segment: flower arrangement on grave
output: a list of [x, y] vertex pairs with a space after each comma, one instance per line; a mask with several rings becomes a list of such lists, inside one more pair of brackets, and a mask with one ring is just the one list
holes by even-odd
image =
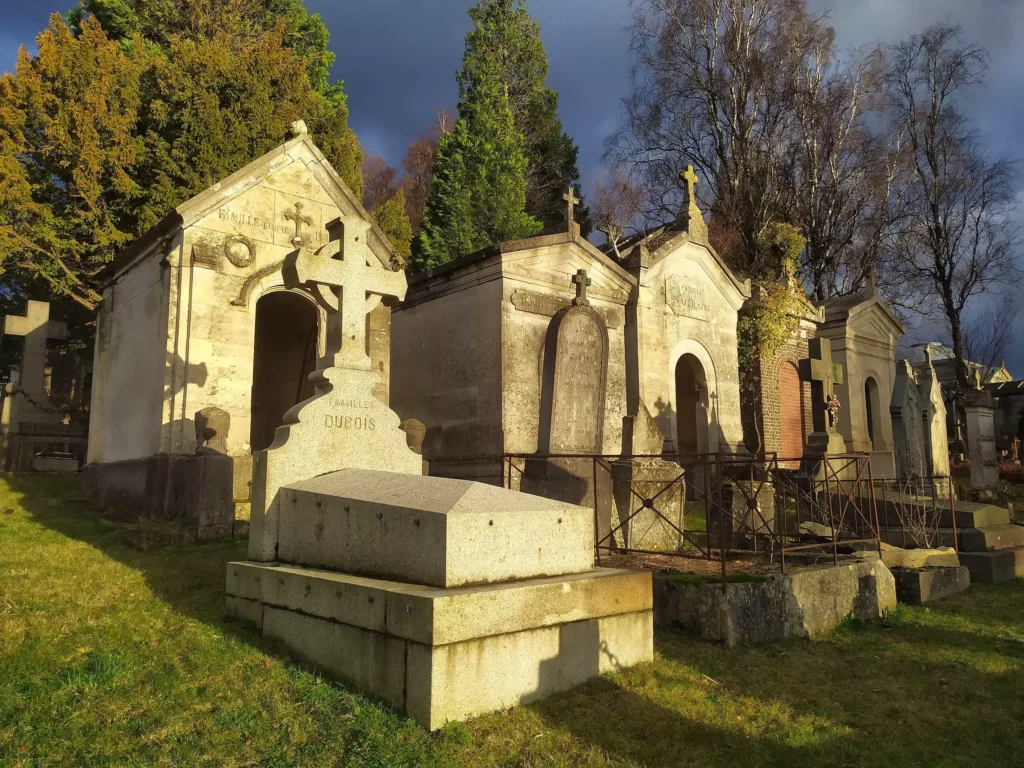
[[839, 398], [833, 392], [827, 400], [826, 407], [828, 412], [830, 423], [834, 427], [838, 419], [838, 414], [841, 408], [841, 404]]

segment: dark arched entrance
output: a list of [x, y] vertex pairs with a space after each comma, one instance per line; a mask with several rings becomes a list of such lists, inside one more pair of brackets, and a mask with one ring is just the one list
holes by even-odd
[[675, 373], [676, 382], [677, 432], [678, 443], [677, 450], [680, 455], [690, 455], [708, 452], [708, 444], [707, 383], [704, 368], [698, 359], [692, 354], [684, 354], [678, 360]]
[[312, 395], [312, 387], [308, 381], [309, 374], [315, 369], [318, 337], [318, 312], [310, 301], [294, 292], [276, 291], [262, 296], [256, 304], [255, 338], [251, 404], [250, 446], [253, 451], [263, 450], [271, 444], [276, 428], [281, 425], [286, 411], [297, 403]]
[[876, 381], [872, 377], [868, 377], [865, 382], [864, 395], [867, 432], [871, 450], [879, 450], [877, 442], [880, 438], [880, 426], [878, 422], [880, 415], [880, 404], [879, 389]]

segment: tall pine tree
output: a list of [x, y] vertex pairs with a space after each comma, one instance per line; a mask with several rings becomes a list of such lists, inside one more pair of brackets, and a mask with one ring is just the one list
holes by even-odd
[[[507, 90], [515, 127], [524, 137], [527, 160], [527, 192], [526, 211], [547, 227], [563, 222], [565, 208], [562, 198], [567, 186], [578, 181], [577, 159], [579, 150], [572, 138], [565, 133], [558, 115], [559, 93], [545, 84], [548, 68], [548, 60], [540, 35], [540, 26], [525, 7], [525, 0], [482, 0], [468, 12], [476, 25], [467, 35], [463, 69], [459, 76], [460, 87], [472, 82], [483, 71], [494, 67]], [[577, 221], [586, 225], [586, 210], [579, 207]]]
[[[501, 75], [498, 55], [479, 57], [471, 44], [472, 32], [468, 35], [463, 70], [459, 77], [459, 118], [451, 130], [439, 139], [434, 166], [432, 188], [420, 235], [420, 250], [412, 264], [419, 269], [435, 266], [502, 240], [526, 237], [540, 230], [542, 224], [525, 212], [527, 160], [523, 135], [515, 128], [508, 88]], [[486, 18], [474, 17], [478, 27], [488, 24]]]
[[326, 84], [326, 68], [331, 60], [322, 23], [293, 0], [85, 0], [66, 24], [57, 14], [37, 40], [38, 54], [20, 50], [16, 73], [0, 76], [0, 264], [3, 292], [71, 300], [89, 311], [100, 301], [93, 275], [120, 249], [180, 203], [282, 142], [291, 121], [304, 117], [331, 163], [358, 194], [361, 188], [358, 142], [347, 124], [347, 108], [341, 87]]
[[[423, 222], [415, 267], [433, 266], [502, 239], [518, 237], [561, 222], [564, 214], [562, 195], [568, 185], [578, 180], [576, 145], [564, 131], [557, 116], [558, 93], [545, 85], [548, 65], [537, 22], [529, 15], [522, 0], [481, 0], [469, 12], [475, 25], [466, 36], [466, 49], [458, 81], [460, 93], [459, 118], [452, 130], [441, 136], [437, 148], [431, 194]], [[523, 219], [512, 215], [513, 211], [518, 214], [521, 159]], [[587, 210], [579, 207], [577, 221], [587, 228]], [[505, 145], [515, 143], [515, 153]], [[485, 172], [488, 162], [496, 166]]]

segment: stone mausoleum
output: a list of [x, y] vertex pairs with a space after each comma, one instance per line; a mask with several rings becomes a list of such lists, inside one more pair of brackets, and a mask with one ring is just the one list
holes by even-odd
[[[287, 410], [313, 393], [308, 378], [327, 344], [324, 310], [313, 291], [301, 286], [286, 287], [285, 257], [297, 249], [316, 250], [332, 240], [363, 239], [371, 256], [390, 268], [394, 256], [390, 245], [299, 123], [292, 139], [183, 204], [137, 240], [108, 267], [97, 332], [87, 470], [89, 491], [98, 499], [143, 511], [180, 513], [201, 529], [230, 524], [236, 504], [244, 512], [250, 500], [251, 452], [268, 447]], [[380, 304], [366, 316], [368, 353], [379, 376], [374, 395], [387, 403], [390, 309]], [[211, 444], [233, 459], [233, 468], [225, 486], [223, 471], [176, 466], [207, 445], [194, 418], [204, 410], [203, 426], [212, 419], [219, 434]], [[198, 483], [208, 508], [198, 519], [188, 499]]]
[[[426, 425], [423, 452], [433, 474], [501, 482], [502, 454], [581, 455], [733, 453], [742, 446], [736, 328], [738, 311], [749, 294], [749, 283], [736, 278], [708, 243], [703, 220], [692, 201], [673, 225], [649, 232], [623, 244], [619, 261], [582, 238], [571, 218], [572, 194], [565, 230], [500, 244], [410, 278], [408, 297], [393, 314], [392, 404], [403, 419], [414, 419]], [[662, 438], [640, 450], [632, 442], [632, 423], [649, 412]]]

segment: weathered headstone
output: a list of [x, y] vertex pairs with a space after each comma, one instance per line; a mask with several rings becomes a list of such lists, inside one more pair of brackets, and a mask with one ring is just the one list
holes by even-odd
[[209, 407], [200, 410], [195, 415], [195, 423], [197, 443], [196, 453], [227, 454], [227, 441], [230, 424], [230, 414], [225, 410], [215, 407]]
[[608, 349], [607, 330], [600, 315], [590, 307], [586, 295], [586, 288], [590, 281], [581, 269], [573, 279], [578, 292], [573, 304], [558, 321], [551, 416], [550, 445], [552, 453], [601, 453], [604, 407]]
[[923, 419], [925, 409], [921, 401], [916, 375], [907, 360], [899, 360], [896, 364], [896, 377], [890, 411], [893, 428], [897, 475], [901, 478], [919, 478], [927, 473], [927, 444]]
[[342, 239], [330, 242], [314, 254], [300, 248], [289, 255], [282, 269], [288, 288], [307, 287], [326, 311], [328, 320], [327, 353], [310, 377], [315, 391], [314, 396], [289, 410], [270, 447], [254, 454], [250, 543], [250, 558], [265, 561], [276, 559], [280, 506], [279, 491], [282, 486], [348, 467], [374, 469], [419, 475], [422, 470], [421, 459], [407, 446], [406, 435], [399, 427], [399, 417], [372, 394], [379, 375], [372, 369], [366, 350], [366, 317], [384, 298], [401, 299], [406, 294], [405, 274], [384, 269], [366, 244], [370, 223], [358, 218], [345, 218]]
[[[943, 392], [935, 370], [932, 364], [930, 347], [925, 346], [926, 366], [917, 371], [918, 390], [921, 401], [923, 416], [924, 442], [926, 453], [926, 474], [933, 478], [948, 478], [950, 474], [949, 447], [946, 410]], [[939, 482], [935, 484], [936, 491], [943, 495], [949, 493], [949, 483]]]
[[964, 407], [967, 429], [968, 453], [970, 464], [971, 487], [976, 490], [995, 489], [998, 484], [998, 455], [994, 417], [995, 405], [991, 393], [981, 388], [966, 393], [964, 397]]

